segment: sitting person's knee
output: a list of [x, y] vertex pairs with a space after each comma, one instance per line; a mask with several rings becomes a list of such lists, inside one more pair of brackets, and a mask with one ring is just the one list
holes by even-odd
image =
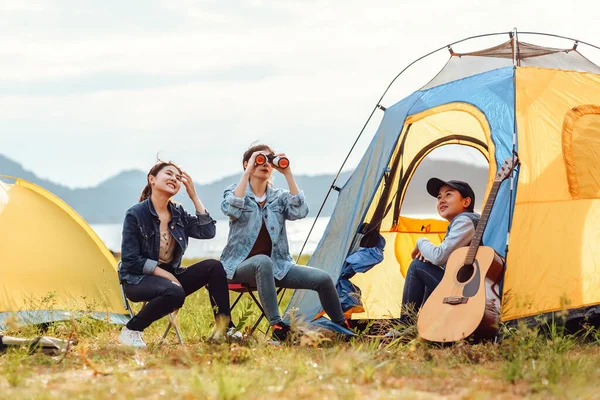
[[329, 274], [324, 271], [318, 270], [318, 274], [315, 274], [314, 282], [317, 287], [323, 289], [321, 288], [326, 288], [330, 286], [334, 286], [333, 280], [332, 279]]
[[255, 262], [255, 270], [258, 272], [268, 273], [273, 271], [273, 262], [271, 258], [265, 255], [258, 255], [253, 257]]
[[426, 264], [426, 263], [420, 260], [416, 259], [414, 259], [409, 265], [408, 271], [412, 270], [423, 269]]
[[223, 265], [220, 261], [211, 259], [206, 261], [207, 265], [207, 268], [211, 271], [211, 275], [223, 276], [224, 277], [226, 276], [226, 272]]
[[182, 307], [184, 303], [186, 297], [185, 292], [182, 287], [177, 285], [173, 283], [171, 288], [170, 286], [165, 292], [164, 296], [169, 299], [169, 301], [174, 310]]

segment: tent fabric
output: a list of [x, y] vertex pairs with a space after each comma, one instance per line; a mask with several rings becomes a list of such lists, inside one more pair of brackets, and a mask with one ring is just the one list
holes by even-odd
[[[425, 91], [418, 91], [386, 110], [382, 122], [369, 147], [348, 182], [341, 188], [336, 206], [325, 232], [308, 264], [326, 270], [336, 282], [344, 261], [356, 237], [357, 229], [361, 225], [398, 142], [399, 134], [404, 131], [406, 117], [449, 103], [466, 103], [476, 108], [484, 114], [490, 127], [491, 138], [494, 143], [495, 153], [491, 158], [498, 167], [512, 154], [512, 141], [514, 129], [514, 68], [503, 68], [442, 85]], [[506, 245], [506, 232], [508, 228], [509, 202], [509, 186], [503, 183], [497, 198], [497, 205], [492, 211], [489, 222], [489, 226], [483, 241], [503, 255]], [[299, 313], [310, 319], [319, 313], [320, 305], [316, 294], [300, 290], [294, 293], [289, 307], [297, 308]], [[385, 315], [370, 313], [370, 318], [390, 318], [390, 315]]]
[[[401, 179], [405, 182], [409, 182], [416, 170], [414, 166], [433, 150], [440, 146], [451, 144], [460, 144], [476, 148], [489, 160], [490, 154], [495, 152], [495, 147], [492, 140], [489, 126], [483, 114], [476, 108], [466, 103], [449, 103], [409, 116], [404, 123], [409, 128], [400, 135], [399, 141], [404, 142], [396, 147], [393, 158], [397, 157], [397, 153], [402, 152], [399, 162], [402, 173]], [[402, 190], [393, 201], [402, 205], [408, 185], [400, 188], [400, 178], [390, 184], [392, 193]], [[394, 229], [398, 217], [397, 213], [389, 212], [382, 221], [382, 230]], [[367, 213], [367, 220], [373, 218], [379, 201], [380, 194], [377, 194]], [[495, 164], [489, 169], [488, 182], [490, 188], [496, 171]], [[379, 186], [383, 186], [386, 182], [382, 182]], [[430, 146], [431, 142], [436, 145]], [[378, 191], [383, 191], [381, 187]]]
[[593, 151], [600, 146], [600, 110], [600, 105], [583, 105], [574, 107], [566, 113], [563, 124], [562, 133], [562, 149], [566, 170], [569, 189], [571, 195], [574, 199], [593, 198], [600, 198], [600, 155]]
[[394, 250], [394, 256], [399, 263], [401, 275], [405, 278], [411, 261], [410, 254], [400, 250], [410, 248], [415, 248], [417, 239], [424, 237], [430, 240], [433, 244], [438, 245], [442, 242], [445, 236], [449, 224], [446, 220], [430, 219], [418, 219], [406, 217], [401, 217], [399, 225], [395, 228], [396, 236]]
[[[382, 262], [367, 272], [353, 277], [352, 283], [361, 287], [364, 313], [352, 315], [356, 319], [398, 318], [409, 253], [417, 237], [426, 236], [436, 243], [442, 240], [444, 228], [438, 226], [424, 232], [425, 220], [408, 218], [402, 214], [402, 202], [407, 183], [423, 158], [437, 147], [449, 144], [461, 144], [476, 148], [490, 160], [489, 182], [505, 160], [517, 150], [521, 164], [511, 178], [502, 183], [483, 237], [483, 242], [507, 259], [502, 301], [502, 321], [509, 321], [566, 310], [572, 318], [600, 314], [600, 173], [600, 70], [577, 52], [523, 46], [524, 52], [518, 66], [494, 69], [463, 78], [447, 75], [451, 81], [442, 82], [443, 72], [436, 77], [438, 84], [416, 92], [387, 109], [373, 140], [348, 182], [340, 190], [337, 203], [329, 224], [308, 265], [324, 268], [334, 279], [338, 278], [346, 257], [360, 240], [362, 226], [376, 227], [387, 242]], [[289, 306], [309, 319], [321, 310], [316, 294], [305, 291], [296, 291]], [[477, 58], [489, 60], [508, 60], [506, 49], [495, 49], [455, 58], [458, 62], [475, 62]], [[493, 64], [487, 62], [477, 68], [492, 68]], [[510, 251], [506, 254], [508, 236]]]
[[[510, 40], [488, 49], [466, 53], [453, 53], [443, 69], [429, 82], [421, 89], [423, 90], [471, 76], [496, 69], [513, 66], [513, 41]], [[544, 68], [549, 68], [582, 72], [589, 72], [600, 74], [600, 67], [594, 64], [574, 48], [564, 49], [547, 47], [518, 41], [517, 65]]]
[[320, 318], [313, 320], [310, 324], [315, 326], [346, 335], [351, 337], [357, 335], [353, 331], [341, 326], [326, 318], [322, 316]]
[[95, 233], [75, 211], [51, 193], [20, 178], [11, 183], [6, 178], [0, 182], [0, 252], [2, 256], [0, 290], [0, 328], [14, 315], [22, 323], [36, 324], [79, 317], [84, 314], [94, 318], [106, 320], [116, 323], [126, 323], [129, 315], [123, 304], [116, 268], [116, 260]]
[[[503, 319], [510, 320], [563, 309], [585, 307], [600, 304], [600, 197], [582, 198], [574, 197], [569, 188], [569, 166], [563, 154], [563, 125], [568, 127], [573, 108], [593, 105], [600, 106], [600, 75], [566, 71], [531, 68], [517, 68], [517, 119], [519, 130], [519, 153], [521, 168], [516, 193], [516, 200], [504, 288], [506, 294], [503, 300]], [[596, 129], [584, 147], [586, 151], [577, 162], [584, 171], [596, 171], [597, 162], [600, 157], [600, 130]], [[573, 147], [573, 158], [576, 151]]]

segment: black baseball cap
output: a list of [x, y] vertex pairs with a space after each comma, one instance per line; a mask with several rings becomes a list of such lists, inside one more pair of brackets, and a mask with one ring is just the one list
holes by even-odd
[[442, 186], [446, 185], [456, 190], [460, 193], [462, 197], [467, 198], [471, 198], [471, 203], [468, 210], [473, 212], [475, 201], [475, 195], [473, 190], [469, 184], [463, 181], [453, 180], [445, 181], [438, 178], [431, 178], [427, 183], [426, 187], [429, 194], [434, 197], [437, 198], [437, 197]]

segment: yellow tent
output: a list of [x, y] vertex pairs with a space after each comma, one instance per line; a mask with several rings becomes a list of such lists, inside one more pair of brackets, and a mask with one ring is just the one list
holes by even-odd
[[124, 306], [118, 280], [115, 259], [95, 233], [79, 215], [65, 203], [49, 192], [25, 180], [1, 178], [0, 183], [0, 252], [1, 256], [0, 275], [0, 328], [13, 316], [17, 316], [16, 322], [34, 324], [80, 317], [84, 313], [92, 317], [116, 323], [124, 323], [130, 317]]
[[[508, 32], [509, 40], [494, 47], [467, 53], [456, 53], [450, 45], [437, 50], [450, 49], [450, 57], [444, 68], [425, 86], [394, 105], [386, 107], [379, 102], [373, 110], [385, 112], [382, 121], [367, 151], [349, 180], [340, 190], [336, 206], [325, 233], [308, 264], [325, 268], [337, 279], [347, 256], [355, 250], [366, 232], [375, 227], [385, 238], [384, 260], [368, 272], [356, 275], [352, 281], [362, 289], [364, 313], [352, 315], [359, 319], [397, 318], [400, 314], [404, 276], [416, 238], [424, 235], [421, 228], [433, 222], [409, 218], [401, 212], [406, 189], [416, 169], [425, 156], [435, 149], [449, 144], [469, 146], [478, 150], [489, 162], [488, 192], [498, 167], [516, 152], [522, 164], [501, 186], [484, 234], [484, 243], [507, 257], [503, 294], [502, 319], [506, 321], [565, 310], [571, 318], [600, 313], [600, 68], [579, 52], [582, 42], [571, 41], [571, 48], [550, 48], [520, 41], [517, 37], [541, 35], [532, 33]], [[309, 319], [321, 310], [315, 294], [305, 291], [296, 291], [290, 305]], [[445, 226], [437, 226], [426, 234], [434, 240], [442, 240]], [[453, 179], [440, 171], [439, 177]], [[479, 206], [486, 200], [478, 198]]]

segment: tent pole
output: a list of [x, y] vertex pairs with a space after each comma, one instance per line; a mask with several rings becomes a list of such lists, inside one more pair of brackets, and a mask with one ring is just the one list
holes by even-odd
[[515, 69], [518, 64], [518, 55], [517, 57], [518, 49], [517, 30], [516, 26], [512, 32], [512, 38], [513, 46], [512, 44], [513, 56], [513, 66]]
[[[517, 72], [517, 63], [516, 50], [518, 45], [517, 28], [514, 28], [513, 33], [514, 51], [513, 64], [513, 137], [512, 150], [513, 166], [515, 166], [515, 162], [517, 159], [517, 152], [516, 148], [517, 144], [517, 115], [516, 111], [517, 93], [517, 82], [516, 78]], [[514, 195], [515, 187], [515, 168], [512, 168], [510, 175], [509, 204], [509, 208], [507, 232], [506, 238], [504, 271], [506, 271], [506, 261], [508, 257], [509, 247], [510, 233], [512, 226], [512, 222], [515, 205], [515, 199]], [[502, 297], [503, 286], [503, 279], [500, 288], [501, 295]], [[494, 340], [497, 341], [498, 337], [497, 335]]]
[[[513, 88], [514, 86], [513, 95], [513, 138], [512, 149], [513, 165], [515, 164], [517, 151], [517, 115], [516, 110], [517, 94], [517, 84], [516, 77], [518, 61], [517, 57], [518, 47], [518, 34], [516, 26], [513, 31], [514, 52], [513, 61]], [[509, 240], [512, 223], [512, 214], [515, 205], [513, 201], [514, 192], [515, 188], [514, 169], [511, 171], [510, 180], [509, 205], [509, 211], [507, 233], [507, 239], [505, 251], [505, 257], [507, 257], [509, 245]]]
[[553, 37], [572, 41], [589, 46], [598, 50], [600, 50], [600, 46], [597, 46], [587, 42], [577, 39], [560, 35], [544, 33], [540, 32], [528, 31], [522, 31], [524, 32], [519, 32], [519, 34], [524, 35], [537, 35], [542, 36]]
[[[336, 183], [348, 159], [371, 119], [377, 109], [385, 110], [381, 103], [391, 87], [400, 76], [409, 68], [418, 62], [442, 50], [446, 49], [453, 53], [452, 46], [469, 40], [500, 35], [510, 35], [513, 40], [518, 43], [517, 38], [517, 30], [515, 27], [511, 32], [499, 32], [489, 33], [471, 36], [448, 44], [434, 50], [418, 58], [409, 64], [397, 74], [389, 84], [379, 99], [363, 126], [345, 158], [332, 182], [317, 214], [299, 254], [297, 260], [299, 260], [317, 221], [331, 192], [335, 188], [339, 191]], [[584, 44], [594, 48], [600, 50], [600, 47], [584, 41], [560, 35], [529, 31], [525, 31], [518, 34], [536, 35], [559, 38], [573, 41], [579, 44]], [[513, 52], [513, 63], [516, 68], [517, 62], [517, 50], [515, 45]], [[513, 152], [515, 152], [516, 144], [516, 132], [513, 140]], [[515, 114], [515, 132], [516, 130], [516, 112]], [[515, 89], [516, 87], [516, 78], [515, 80]]]
[[385, 112], [386, 108], [381, 105], [383, 99], [391, 87], [395, 82], [405, 71], [418, 62], [444, 49], [451, 49], [452, 46], [466, 41], [478, 38], [510, 34], [510, 32], [497, 32], [493, 33], [489, 33], [471, 36], [451, 43], [438, 48], [416, 59], [399, 72], [392, 80], [387, 87], [377, 102], [363, 126], [342, 163], [331, 184], [319, 209], [303, 245], [296, 260], [297, 263], [302, 254], [319, 216], [331, 192], [331, 190], [335, 188], [339, 191], [336, 185], [337, 180], [356, 145], [374, 114], [377, 109], [380, 109]]

